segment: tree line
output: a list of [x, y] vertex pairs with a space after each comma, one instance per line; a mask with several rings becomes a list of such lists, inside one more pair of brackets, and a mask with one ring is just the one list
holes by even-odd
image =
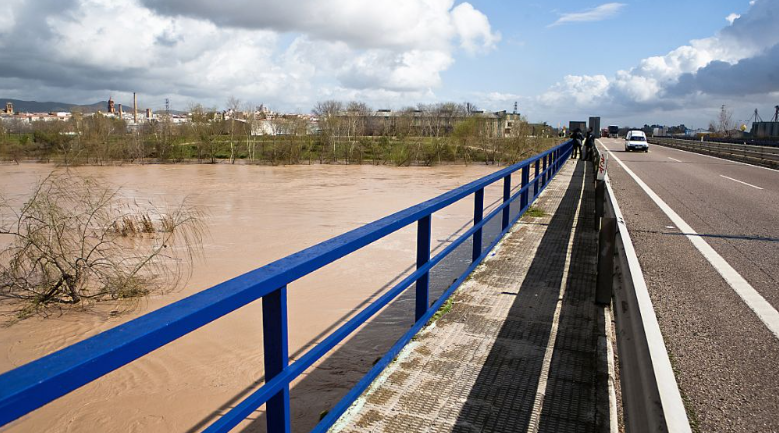
[[496, 123], [496, 119], [476, 110], [471, 104], [440, 103], [418, 105], [393, 112], [375, 111], [362, 102], [322, 101], [313, 106], [312, 116], [270, 114], [258, 111], [251, 105], [231, 97], [224, 112], [197, 104], [189, 107], [188, 123], [175, 123], [171, 116], [162, 113], [155, 121], [132, 125], [118, 118], [97, 113], [89, 116], [75, 111], [68, 121], [28, 122], [14, 120], [0, 124], [0, 158], [10, 161], [31, 160], [56, 162], [62, 164], [169, 163], [187, 162], [212, 163], [220, 162], [279, 165], [302, 164], [346, 164], [431, 165], [445, 163], [466, 163], [510, 164], [552, 146], [559, 141], [549, 126], [529, 124], [524, 118], [515, 119], [508, 134], [495, 128], [508, 126]]

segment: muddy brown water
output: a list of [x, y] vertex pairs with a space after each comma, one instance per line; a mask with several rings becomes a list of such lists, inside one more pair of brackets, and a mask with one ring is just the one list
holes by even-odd
[[[123, 196], [173, 206], [185, 199], [207, 213], [206, 222], [209, 232], [203, 243], [203, 258], [195, 264], [191, 278], [178, 290], [148, 298], [132, 311], [114, 318], [108, 313], [116, 307], [108, 304], [86, 311], [28, 319], [0, 330], [0, 372], [4, 372], [253, 269], [494, 172], [497, 167], [484, 165], [398, 168], [378, 166], [305, 166], [273, 167], [216, 165], [158, 165], [76, 168], [76, 172], [121, 188]], [[8, 431], [62, 432], [199, 431], [263, 383], [261, 304], [256, 301], [133, 362], [10, 424]], [[415, 261], [416, 225], [412, 225], [289, 285], [289, 342], [291, 358], [298, 358], [408, 271]], [[413, 297], [405, 294], [293, 383], [291, 397], [293, 431], [307, 431], [316, 424], [321, 413], [337, 402], [413, 322]], [[55, 168], [45, 164], [0, 165], [0, 194], [18, 199]], [[433, 215], [433, 248], [439, 250], [468, 226], [473, 210], [470, 197]], [[243, 431], [264, 431], [263, 407], [239, 426]], [[486, 189], [485, 203], [492, 203], [501, 196], [500, 185]], [[439, 283], [450, 277], [443, 274], [438, 276]]]

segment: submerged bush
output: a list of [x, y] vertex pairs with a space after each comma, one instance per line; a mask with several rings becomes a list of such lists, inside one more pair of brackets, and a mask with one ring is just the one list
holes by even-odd
[[5, 199], [0, 197], [0, 241], [7, 245], [0, 253], [0, 298], [15, 304], [22, 317], [38, 312], [46, 313], [50, 307], [58, 305], [88, 305], [98, 301], [131, 299], [176, 286], [182, 276], [183, 265], [191, 262], [199, 252], [204, 226], [199, 212], [183, 204], [164, 212], [150, 204], [144, 208], [136, 203], [126, 203], [119, 198], [118, 191], [101, 185], [94, 179], [52, 174], [37, 185], [26, 202], [18, 209]]

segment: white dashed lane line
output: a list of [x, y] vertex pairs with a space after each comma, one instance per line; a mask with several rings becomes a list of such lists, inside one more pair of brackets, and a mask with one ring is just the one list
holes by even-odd
[[681, 163], [683, 161], [670, 157], [668, 157], [668, 159], [673, 160], [673, 161]]
[[623, 169], [669, 218], [674, 225], [680, 230], [712, 266], [773, 334], [779, 340], [779, 312], [756, 290], [718, 253], [685, 221], [623, 162], [610, 149], [606, 149], [610, 154], [610, 158], [617, 162]]
[[724, 175], [721, 175], [719, 176], [741, 184], [760, 190], [763, 190], [764, 188], [751, 184], [744, 182], [740, 180], [729, 177]]

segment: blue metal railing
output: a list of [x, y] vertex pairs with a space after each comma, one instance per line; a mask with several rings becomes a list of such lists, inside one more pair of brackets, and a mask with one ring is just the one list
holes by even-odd
[[[328, 413], [312, 431], [325, 432], [424, 325], [489, 252], [542, 191], [569, 156], [572, 149], [569, 141], [538, 155], [431, 199], [266, 265], [22, 366], [0, 376], [0, 427], [208, 323], [260, 298], [262, 306], [265, 384], [208, 427], [207, 432], [227, 432], [266, 402], [268, 432], [290, 432], [289, 386], [292, 381], [411, 285], [416, 282], [415, 323], [354, 387]], [[414, 222], [418, 224], [417, 247], [417, 269], [291, 364], [288, 357], [287, 285], [304, 276]], [[433, 213], [466, 197], [474, 194], [474, 225], [431, 259], [431, 217]], [[464, 242], [473, 237], [472, 263], [433, 304], [429, 304], [429, 270]], [[503, 202], [484, 217], [484, 188], [503, 178]], [[482, 251], [482, 227], [500, 213], [502, 231], [488, 247]], [[512, 195], [511, 174], [521, 170], [521, 187]], [[510, 221], [510, 205], [519, 198], [519, 213]], [[534, 170], [533, 182], [529, 181], [531, 166]]]

